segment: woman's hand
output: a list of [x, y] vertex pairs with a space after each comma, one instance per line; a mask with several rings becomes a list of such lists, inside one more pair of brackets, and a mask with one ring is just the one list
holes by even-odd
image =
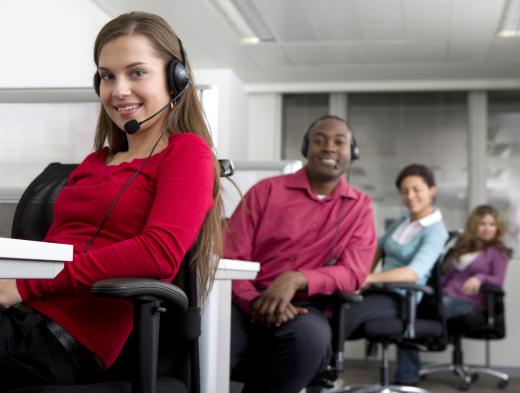
[[467, 280], [466, 281], [463, 286], [463, 292], [467, 295], [474, 295], [478, 293], [480, 289], [481, 283], [479, 279], [474, 276], [472, 277], [471, 277]]
[[366, 279], [364, 283], [361, 287], [360, 290], [368, 289], [373, 283], [373, 274], [371, 273], [369, 274], [368, 274]]
[[15, 304], [21, 303], [23, 299], [21, 297], [16, 285], [16, 280], [12, 279], [0, 279], [0, 310], [4, 310]]

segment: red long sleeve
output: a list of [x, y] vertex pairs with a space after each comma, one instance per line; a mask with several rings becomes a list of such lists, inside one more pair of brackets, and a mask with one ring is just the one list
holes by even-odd
[[[259, 261], [262, 268], [254, 281], [233, 281], [233, 303], [247, 313], [251, 302], [255, 298], [279, 275], [287, 271], [300, 271], [307, 277], [307, 295], [322, 294], [330, 294], [337, 290], [351, 291], [356, 290], [363, 284], [371, 265], [376, 245], [375, 228], [371, 201], [367, 196], [351, 187], [342, 179], [334, 191], [322, 201], [310, 190], [305, 168], [294, 174], [272, 178], [261, 181], [250, 190], [229, 221], [225, 236], [224, 256], [230, 258]], [[325, 263], [332, 258], [336, 258], [336, 263], [330, 266]]]
[[88, 156], [70, 177], [68, 186], [63, 189], [55, 203], [54, 220], [45, 241], [74, 244], [74, 258], [54, 280], [17, 280], [17, 286], [26, 304], [48, 316], [62, 326], [79, 341], [101, 357], [107, 366], [111, 365], [118, 355], [132, 327], [132, 311], [126, 300], [93, 298], [88, 291], [95, 281], [116, 277], [149, 277], [172, 281], [186, 252], [193, 243], [212, 204], [213, 178], [213, 163], [210, 148], [201, 138], [188, 133], [171, 135], [168, 148], [154, 155], [117, 202], [104, 227], [89, 250], [84, 254], [84, 248], [98, 227], [113, 200], [127, 180], [143, 163], [142, 159], [114, 166], [105, 165], [106, 151]]

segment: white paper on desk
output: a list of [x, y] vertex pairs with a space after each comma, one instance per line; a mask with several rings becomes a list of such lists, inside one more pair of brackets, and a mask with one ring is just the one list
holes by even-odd
[[64, 262], [33, 260], [23, 260], [0, 258], [0, 278], [39, 279], [52, 279], [64, 268]]
[[48, 261], [73, 261], [73, 245], [45, 242], [24, 240], [7, 238], [0, 237], [0, 258], [13, 259], [45, 260]]

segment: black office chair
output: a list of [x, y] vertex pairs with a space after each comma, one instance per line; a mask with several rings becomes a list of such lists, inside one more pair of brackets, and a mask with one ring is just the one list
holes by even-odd
[[[344, 372], [344, 345], [345, 339], [344, 335], [345, 329], [344, 327], [345, 315], [351, 303], [357, 303], [362, 301], [362, 296], [356, 293], [348, 292], [337, 292], [332, 295], [316, 295], [309, 298], [312, 303], [323, 309], [327, 308], [330, 312], [330, 322], [332, 334], [332, 341], [331, 345], [332, 355], [329, 364], [310, 380], [306, 387], [307, 393], [317, 393], [322, 391], [322, 389], [332, 389], [340, 373]], [[238, 382], [245, 382], [244, 370], [234, 370], [231, 376], [231, 381]]]
[[345, 326], [346, 315], [350, 304], [362, 302], [362, 295], [350, 292], [338, 292], [330, 296], [324, 295], [318, 295], [311, 297], [311, 300], [322, 305], [324, 307], [329, 307], [330, 311], [330, 322], [332, 333], [332, 341], [331, 345], [332, 355], [330, 362], [327, 367], [315, 376], [307, 386], [307, 393], [311, 393], [315, 391], [321, 391], [322, 388], [327, 389], [334, 389], [336, 381], [341, 373], [345, 370], [344, 360]]
[[[504, 291], [500, 288], [485, 284], [481, 286], [481, 291], [485, 294], [486, 302], [486, 310], [461, 317], [450, 318], [447, 322], [449, 339], [450, 343], [453, 344], [452, 363], [425, 367], [420, 370], [420, 374], [423, 378], [430, 374], [449, 371], [460, 377], [462, 382], [458, 389], [465, 390], [470, 388], [471, 384], [478, 379], [479, 374], [485, 374], [498, 378], [497, 387], [504, 390], [508, 385], [510, 378], [508, 374], [495, 370], [490, 367], [490, 355], [489, 340], [503, 339], [506, 333], [505, 328], [505, 322]], [[485, 340], [485, 367], [470, 366], [464, 363], [462, 347], [462, 338], [468, 338]]]
[[[184, 393], [200, 393], [198, 343], [201, 327], [200, 309], [197, 304], [196, 273], [189, 262], [190, 255], [189, 251], [172, 285], [155, 279], [131, 278], [103, 280], [93, 285], [92, 292], [97, 295], [132, 299], [134, 304], [134, 330], [123, 353], [132, 352], [131, 361], [131, 381], [117, 380], [79, 386], [39, 386], [12, 390], [12, 392], [56, 393], [85, 392], [119, 393], [128, 392], [151, 393], [159, 392]], [[55, 199], [76, 166], [57, 163], [52, 163], [31, 183], [22, 196], [15, 212], [12, 233], [13, 238], [39, 241], [43, 239], [53, 219], [53, 207]], [[232, 176], [232, 163], [228, 160], [220, 160], [221, 176]], [[121, 358], [116, 364], [125, 360]]]
[[[350, 339], [357, 339], [364, 338], [374, 343], [382, 345], [382, 356], [380, 370], [380, 383], [372, 385], [347, 386], [338, 392], [372, 393], [428, 393], [428, 391], [419, 387], [391, 385], [389, 375], [388, 347], [391, 343], [419, 350], [440, 350], [445, 348], [447, 344], [446, 325], [443, 314], [442, 305], [442, 293], [440, 283], [440, 257], [433, 269], [427, 285], [422, 285], [411, 283], [389, 283], [370, 289], [363, 294], [377, 293], [395, 297], [397, 301], [401, 302], [402, 314], [399, 318], [371, 320], [359, 327]], [[421, 302], [417, 305], [417, 293], [422, 291], [423, 295]], [[396, 289], [406, 292], [404, 296], [397, 294]]]

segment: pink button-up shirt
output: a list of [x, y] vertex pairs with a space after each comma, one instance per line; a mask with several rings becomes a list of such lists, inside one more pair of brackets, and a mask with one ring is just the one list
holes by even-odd
[[225, 233], [224, 256], [228, 258], [259, 261], [262, 266], [256, 279], [251, 281], [233, 281], [233, 303], [247, 313], [250, 303], [281, 274], [288, 271], [301, 271], [307, 279], [307, 296], [318, 294], [333, 294], [336, 290], [347, 291], [357, 290], [363, 284], [370, 269], [376, 246], [376, 238], [372, 204], [370, 198], [352, 187], [342, 178], [332, 193], [320, 200], [311, 189], [305, 167], [294, 174], [275, 177], [263, 180], [251, 188], [230, 219]]

